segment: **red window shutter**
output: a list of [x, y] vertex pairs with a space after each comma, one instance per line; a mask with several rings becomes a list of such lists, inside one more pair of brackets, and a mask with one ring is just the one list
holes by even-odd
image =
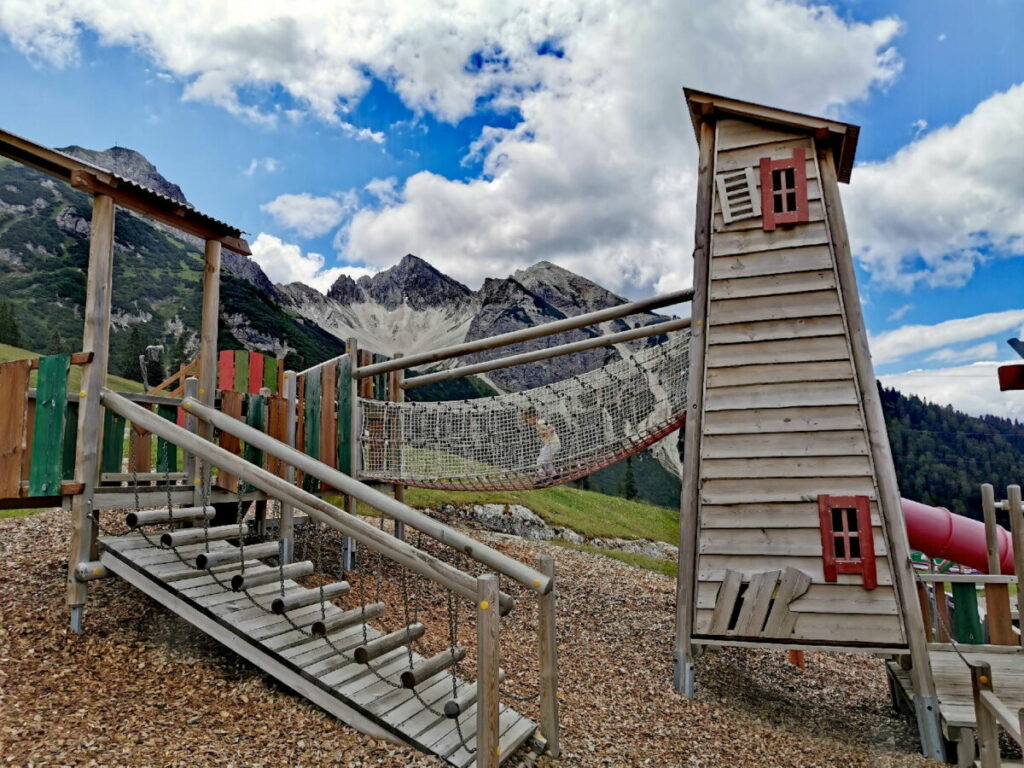
[[761, 205], [764, 231], [772, 231], [781, 225], [791, 225], [809, 221], [807, 190], [805, 149], [796, 147], [791, 158], [775, 160], [766, 157], [760, 159]]
[[864, 589], [872, 590], [877, 586], [877, 574], [870, 514], [870, 502], [867, 496], [836, 497], [827, 495], [819, 495], [819, 514], [822, 542], [823, 569], [825, 582], [838, 582], [838, 574], [858, 574], [862, 576]]

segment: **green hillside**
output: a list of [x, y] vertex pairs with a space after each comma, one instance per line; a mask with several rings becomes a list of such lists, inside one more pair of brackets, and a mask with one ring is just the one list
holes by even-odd
[[[16, 360], [39, 358], [39, 354], [22, 348], [0, 343], [0, 363]], [[107, 386], [117, 391], [128, 392], [142, 392], [142, 383], [114, 375], [108, 375]], [[76, 391], [80, 389], [81, 379], [81, 368], [77, 366], [72, 366], [69, 375], [69, 391]], [[35, 386], [37, 372], [32, 372], [30, 382], [30, 386]]]
[[[21, 346], [40, 353], [65, 348], [81, 337], [91, 202], [87, 195], [14, 162], [0, 159], [0, 296], [12, 304]], [[163, 344], [167, 352], [165, 362], [175, 365], [180, 357], [191, 359], [197, 353], [203, 259], [197, 242], [119, 209], [116, 216], [112, 303], [111, 354], [113, 372], [133, 374], [138, 362], [134, 352], [137, 345]], [[297, 371], [341, 353], [342, 343], [314, 325], [285, 311], [248, 283], [222, 271], [222, 348], [248, 348], [264, 352], [287, 348], [286, 366]]]

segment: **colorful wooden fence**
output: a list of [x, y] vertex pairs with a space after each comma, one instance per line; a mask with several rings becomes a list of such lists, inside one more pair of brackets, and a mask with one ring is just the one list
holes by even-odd
[[283, 367], [277, 359], [258, 353], [245, 350], [221, 350], [218, 359], [218, 390], [257, 394], [264, 388], [270, 389], [271, 394], [280, 394], [283, 390]]

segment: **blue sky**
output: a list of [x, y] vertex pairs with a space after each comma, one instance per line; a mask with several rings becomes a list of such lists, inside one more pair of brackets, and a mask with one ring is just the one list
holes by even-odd
[[1024, 234], [1024, 101], [1024, 58], [1018, 46], [1024, 11], [1014, 0], [888, 2], [860, 0], [823, 5], [745, 0], [621, 4], [565, 0], [487, 5], [453, 2], [443, 15], [395, 1], [364, 9], [307, 1], [283, 11], [267, 0], [227, 5], [219, 13], [185, 2], [162, 8], [136, 0], [58, 0], [46, 17], [31, 0], [7, 0], [0, 9], [0, 126], [47, 145], [128, 146], [141, 151], [201, 209], [247, 230], [262, 265], [275, 280], [303, 279], [323, 288], [343, 269], [355, 274], [385, 268], [409, 251], [472, 286], [544, 258], [557, 262], [633, 298], [688, 283], [696, 150], [678, 90], [686, 85], [849, 120], [862, 126], [857, 168], [844, 194], [877, 369], [884, 380], [975, 412], [986, 410], [1024, 418], [1024, 401], [992, 391], [993, 363], [1015, 358], [1004, 339], [1021, 333]]

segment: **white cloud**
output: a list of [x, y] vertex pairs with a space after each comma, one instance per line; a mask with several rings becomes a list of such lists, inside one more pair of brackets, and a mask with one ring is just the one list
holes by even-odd
[[365, 185], [365, 190], [375, 197], [379, 202], [385, 205], [395, 205], [399, 200], [399, 195], [397, 189], [398, 182], [397, 178], [392, 176], [386, 179], [375, 178]]
[[928, 129], [928, 121], [922, 118], [915, 121], [911, 126], [914, 130], [914, 140], [918, 139]]
[[251, 243], [252, 257], [260, 266], [272, 282], [280, 284], [295, 282], [302, 282], [325, 294], [340, 275], [345, 274], [355, 279], [365, 275], [373, 275], [378, 270], [361, 267], [348, 266], [325, 268], [325, 257], [317, 253], [302, 253], [302, 249], [297, 245], [284, 242], [275, 236], [260, 232]]
[[1014, 328], [1024, 321], [1024, 310], [1010, 310], [945, 321], [932, 325], [908, 325], [870, 337], [869, 341], [873, 359], [876, 364], [897, 361], [905, 356], [928, 350], [982, 338]]
[[247, 176], [253, 176], [258, 170], [266, 173], [273, 173], [278, 171], [282, 168], [280, 163], [275, 157], [265, 157], [261, 158], [252, 158], [247, 168], [241, 172]]
[[990, 414], [1024, 421], [1024, 392], [1017, 391], [999, 392], [997, 370], [1000, 364], [996, 362], [978, 362], [970, 365], [931, 370], [916, 370], [879, 377], [883, 385], [894, 388], [905, 394], [915, 394], [933, 403], [952, 406], [970, 415], [978, 416]]
[[322, 235], [337, 227], [354, 206], [354, 196], [350, 195], [340, 200], [333, 197], [319, 197], [304, 193], [299, 194], [283, 194], [261, 206], [261, 210], [271, 214], [277, 223], [296, 232], [301, 237], [310, 238]]
[[944, 42], [947, 38], [947, 37], [946, 33], [940, 33], [937, 38], [938, 43], [939, 42]]
[[945, 347], [928, 356], [926, 360], [952, 363], [960, 363], [987, 360], [992, 360], [998, 356], [998, 349], [995, 341], [989, 341], [972, 346], [958, 349], [951, 347]]
[[1024, 256], [1024, 155], [1018, 149], [1024, 142], [1024, 83], [989, 97], [956, 124], [931, 130], [883, 162], [857, 165], [851, 186], [843, 191], [856, 255], [874, 279], [887, 286], [908, 290], [921, 283], [930, 286], [966, 284], [989, 248], [1006, 256]]
[[[685, 85], [809, 112], [831, 112], [890, 83], [901, 69], [891, 45], [902, 25], [890, 17], [867, 23], [851, 22], [824, 5], [774, 0], [648, 0], [639, 4], [608, 0], [511, 0], [501, 3], [452, 0], [443, 5], [386, 0], [370, 3], [331, 4], [316, 0], [206, 4], [198, 2], [153, 3], [146, 0], [49, 0], [44, 14], [35, 0], [6, 0], [0, 7], [0, 27], [21, 51], [60, 65], [73, 62], [83, 30], [96, 34], [101, 44], [134, 46], [185, 85], [184, 98], [208, 101], [247, 119], [268, 123], [308, 115], [358, 133], [349, 115], [375, 77], [385, 81], [411, 110], [454, 123], [486, 106], [518, 110], [524, 121], [512, 129], [484, 129], [473, 147], [484, 165], [481, 177], [454, 181], [424, 171], [400, 182], [391, 201], [383, 198], [357, 214], [343, 237], [349, 260], [382, 266], [411, 250], [457, 278], [471, 284], [545, 258], [633, 295], [690, 283], [696, 152], [680, 90]], [[279, 86], [298, 106], [287, 111], [265, 106], [264, 96]], [[537, 54], [543, 44], [559, 48], [563, 56]]]
[[901, 319], [914, 308], [914, 304], [905, 304], [890, 313], [887, 319], [890, 321], [897, 321]]

